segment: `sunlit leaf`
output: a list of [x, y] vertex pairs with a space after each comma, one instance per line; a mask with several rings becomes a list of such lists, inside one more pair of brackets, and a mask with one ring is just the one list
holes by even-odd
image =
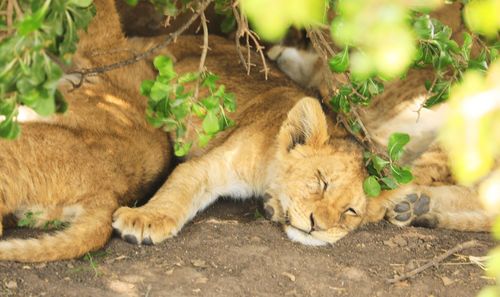
[[364, 180], [363, 185], [364, 192], [369, 196], [372, 197], [376, 197], [379, 195], [381, 191], [381, 187], [379, 183], [376, 178], [377, 177], [371, 176], [370, 176]]
[[393, 165], [394, 166], [390, 166], [391, 170], [391, 172], [396, 181], [401, 184], [406, 184], [412, 181], [413, 180], [413, 176], [411, 172], [408, 168], [404, 168]]
[[349, 66], [349, 56], [348, 47], [346, 46], [343, 51], [339, 53], [330, 59], [329, 62], [330, 69], [335, 72], [343, 72], [347, 70]]
[[402, 133], [393, 133], [389, 138], [387, 149], [387, 151], [392, 160], [399, 160], [401, 157], [404, 151], [404, 147], [410, 140], [410, 138], [408, 134]]
[[206, 133], [210, 135], [210, 134], [214, 134], [218, 132], [220, 130], [219, 121], [217, 117], [217, 116], [213, 110], [209, 110], [206, 115], [202, 123], [202, 127], [205, 132]]

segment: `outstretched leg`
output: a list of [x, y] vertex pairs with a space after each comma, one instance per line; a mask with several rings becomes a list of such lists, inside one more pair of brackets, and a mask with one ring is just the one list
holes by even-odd
[[376, 221], [385, 218], [392, 223], [399, 226], [405, 226], [409, 225], [433, 228], [437, 227], [465, 231], [488, 231], [491, 227], [494, 217], [493, 215], [481, 207], [476, 190], [462, 186], [454, 185], [430, 186], [408, 185], [396, 190], [386, 192], [369, 203], [369, 221]]
[[131, 243], [140, 244], [154, 244], [162, 241], [177, 234], [184, 225], [200, 211], [216, 200], [219, 196], [250, 197], [252, 192], [249, 186], [240, 178], [238, 173], [233, 169], [231, 157], [224, 154], [214, 151], [197, 159], [188, 161], [179, 165], [171, 175], [167, 181], [152, 199], [144, 206], [137, 208], [122, 207], [115, 212], [113, 218], [113, 227], [121, 234], [122, 238]]

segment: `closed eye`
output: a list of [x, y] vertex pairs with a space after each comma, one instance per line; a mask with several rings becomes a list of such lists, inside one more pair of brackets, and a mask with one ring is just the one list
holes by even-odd
[[345, 210], [344, 213], [344, 214], [354, 216], [358, 216], [358, 214], [355, 209], [351, 208], [349, 208]]

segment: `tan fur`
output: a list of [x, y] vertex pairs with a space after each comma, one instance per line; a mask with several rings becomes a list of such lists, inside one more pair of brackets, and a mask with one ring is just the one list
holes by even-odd
[[[70, 221], [70, 226], [64, 230], [35, 239], [11, 239], [0, 242], [0, 259], [35, 262], [74, 258], [101, 247], [106, 243], [112, 232], [111, 221], [112, 213], [119, 206], [147, 197], [165, 177], [171, 155], [167, 135], [151, 127], [145, 120], [146, 99], [137, 92], [142, 79], [150, 79], [156, 74], [143, 62], [90, 78], [82, 87], [73, 91], [67, 86], [62, 86], [61, 90], [70, 105], [67, 113], [39, 121], [23, 123], [21, 137], [14, 141], [0, 140], [0, 218], [14, 212], [19, 218], [31, 211], [38, 227], [42, 227], [50, 220]], [[96, 0], [97, 15], [86, 32], [80, 35], [81, 41], [74, 59], [74, 68], [99, 66], [130, 57], [130, 53], [115, 51], [129, 47], [127, 40], [123, 37], [113, 1]]]

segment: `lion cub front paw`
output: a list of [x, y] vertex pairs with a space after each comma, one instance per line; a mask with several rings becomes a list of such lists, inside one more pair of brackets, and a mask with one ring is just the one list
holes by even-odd
[[178, 225], [176, 221], [161, 211], [151, 210], [143, 207], [141, 208], [120, 207], [113, 215], [113, 223], [112, 225], [115, 231], [126, 241], [133, 244], [139, 244], [150, 245], [158, 243], [177, 234], [178, 230]]
[[284, 223], [285, 219], [282, 208], [281, 204], [278, 198], [274, 198], [274, 197], [267, 193], [264, 196], [263, 201], [264, 217], [269, 220], [276, 222]]

